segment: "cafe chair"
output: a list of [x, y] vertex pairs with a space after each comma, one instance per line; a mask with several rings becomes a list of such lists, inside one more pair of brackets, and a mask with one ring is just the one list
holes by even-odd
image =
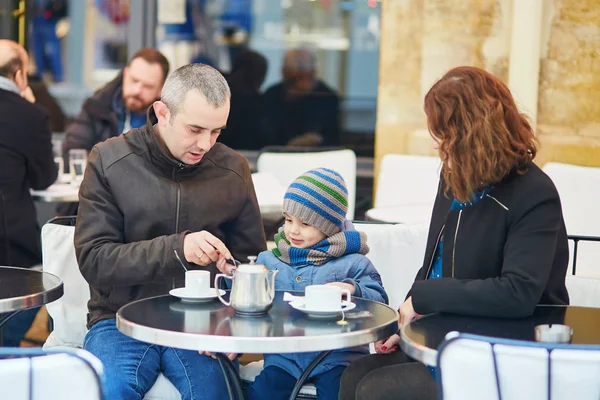
[[572, 400], [596, 400], [600, 398], [600, 345], [590, 345], [553, 344], [511, 340], [456, 333], [452, 331], [438, 349], [437, 374], [438, 398], [444, 400]]
[[[560, 196], [562, 211], [568, 234], [572, 237], [597, 237], [600, 224], [600, 210], [597, 206], [597, 200], [600, 196], [600, 167], [588, 167], [552, 162], [544, 164], [542, 169], [552, 180]], [[600, 270], [596, 261], [600, 258], [600, 243], [596, 242], [586, 241], [579, 245], [576, 275], [595, 278], [600, 278]], [[571, 255], [574, 251], [573, 243], [570, 242]]]
[[39, 348], [0, 348], [0, 385], [2, 389], [2, 398], [14, 400], [29, 400], [34, 399], [57, 400], [103, 400], [104, 375], [102, 363], [94, 356], [87, 351], [74, 349], [68, 350], [54, 350], [46, 351]]
[[[64, 289], [64, 295], [58, 300], [45, 306], [53, 322], [53, 330], [43, 346], [44, 350], [71, 350], [83, 347], [84, 338], [87, 332], [86, 326], [87, 316], [87, 303], [90, 298], [89, 285], [80, 273], [75, 254], [74, 244], [74, 234], [76, 217], [60, 217], [49, 220], [42, 228], [42, 240], [43, 270], [57, 276], [63, 281]], [[160, 374], [155, 384], [143, 399], [148, 400], [180, 400], [181, 396], [177, 390], [164, 375]]]
[[430, 218], [433, 205], [437, 192], [441, 168], [439, 157], [397, 154], [387, 154], [382, 159], [377, 177], [377, 186], [374, 198], [373, 208], [366, 211], [365, 215], [366, 219], [371, 221], [406, 222], [398, 219], [398, 211], [406, 207], [407, 211], [401, 211], [400, 214], [409, 214], [412, 222], [428, 223]]
[[384, 287], [388, 295], [390, 306], [397, 308], [403, 303], [414, 281], [416, 275], [423, 263], [427, 238], [428, 228], [425, 224], [398, 224], [354, 222], [354, 229], [366, 233], [368, 246], [370, 250], [367, 256], [376, 268], [381, 276]]
[[[334, 170], [344, 178], [348, 191], [348, 206], [347, 219], [352, 220], [355, 212], [356, 190], [357, 160], [354, 151], [347, 149], [310, 148], [280, 147], [265, 147], [260, 153], [257, 160], [257, 172], [262, 173], [267, 172], [273, 174], [285, 189], [299, 176], [309, 170], [322, 167]], [[257, 193], [258, 198], [261, 195]]]

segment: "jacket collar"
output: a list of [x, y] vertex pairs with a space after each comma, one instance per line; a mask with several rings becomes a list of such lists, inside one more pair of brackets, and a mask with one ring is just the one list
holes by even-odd
[[158, 134], [155, 130], [155, 125], [159, 122], [152, 106], [150, 106], [147, 112], [147, 124], [142, 128], [144, 141], [147, 147], [151, 161], [155, 165], [170, 177], [174, 176], [175, 171], [179, 175], [185, 176], [195, 174], [203, 164], [206, 157], [206, 155], [198, 164], [190, 165], [184, 163], [172, 156], [164, 147], [157, 136]]
[[20, 95], [20, 92], [15, 82], [5, 77], [0, 76], [0, 89], [2, 90], [6, 90], [14, 93]]

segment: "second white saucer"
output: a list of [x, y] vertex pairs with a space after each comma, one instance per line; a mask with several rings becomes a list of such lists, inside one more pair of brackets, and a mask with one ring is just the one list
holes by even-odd
[[[179, 298], [184, 302], [195, 303], [199, 303], [211, 301], [217, 298], [217, 294], [214, 288], [209, 289], [209, 291], [205, 293], [199, 295], [195, 293], [193, 294], [188, 292], [185, 287], [169, 290], [169, 294]], [[219, 292], [221, 296], [226, 294], [225, 290], [219, 289]]]

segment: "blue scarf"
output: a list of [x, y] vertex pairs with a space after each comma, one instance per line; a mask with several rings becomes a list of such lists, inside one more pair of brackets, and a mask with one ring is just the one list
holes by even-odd
[[277, 247], [272, 250], [273, 254], [287, 264], [291, 266], [314, 265], [318, 266], [324, 264], [333, 259], [352, 254], [367, 254], [369, 250], [367, 243], [367, 238], [365, 233], [352, 230], [348, 231], [343, 231], [326, 238], [309, 248], [298, 248], [291, 245], [284, 232], [282, 226], [274, 237]]

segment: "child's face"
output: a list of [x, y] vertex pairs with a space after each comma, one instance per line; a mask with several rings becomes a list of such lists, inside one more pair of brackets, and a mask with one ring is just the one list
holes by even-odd
[[285, 219], [284, 232], [292, 247], [303, 248], [308, 248], [313, 246], [322, 240], [327, 236], [314, 227], [306, 224], [298, 218], [284, 213]]

